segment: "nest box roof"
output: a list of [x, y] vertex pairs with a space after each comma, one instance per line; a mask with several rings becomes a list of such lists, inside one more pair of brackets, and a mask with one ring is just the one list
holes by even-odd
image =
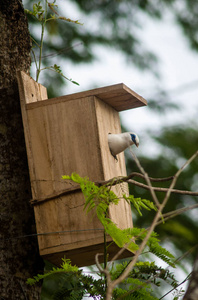
[[[118, 111], [122, 111], [147, 105], [147, 101], [142, 97], [129, 88], [125, 85], [125, 84], [122, 83], [109, 86], [94, 89], [83, 92], [63, 96], [65, 100], [69, 100], [91, 96], [95, 96], [97, 97], [114, 108]], [[51, 98], [50, 101], [52, 100]]]
[[96, 96], [100, 99], [114, 108], [118, 111], [122, 111], [125, 110], [139, 107], [147, 105], [147, 101], [142, 97], [129, 88], [124, 84], [120, 83], [121, 84], [117, 84], [105, 87], [99, 88], [94, 89], [66, 96], [67, 97], [75, 97], [75, 98], [91, 96]]
[[97, 97], [114, 108], [118, 112], [139, 107], [147, 105], [147, 101], [142, 97], [129, 88], [125, 85], [125, 84], [122, 83], [109, 86], [94, 89], [82, 92], [62, 96], [55, 98], [48, 99], [36, 102], [30, 103], [29, 104], [29, 109], [33, 108], [38, 106], [49, 105], [60, 102], [69, 101], [77, 99], [86, 97], [95, 96]]

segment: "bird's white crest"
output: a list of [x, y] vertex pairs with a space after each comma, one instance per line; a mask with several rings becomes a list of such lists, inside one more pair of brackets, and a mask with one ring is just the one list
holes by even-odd
[[124, 151], [125, 149], [134, 144], [138, 147], [139, 145], [139, 140], [138, 135], [132, 132], [124, 132], [126, 133], [114, 134], [108, 134], [108, 142], [111, 154], [112, 154], [117, 160], [116, 155]]

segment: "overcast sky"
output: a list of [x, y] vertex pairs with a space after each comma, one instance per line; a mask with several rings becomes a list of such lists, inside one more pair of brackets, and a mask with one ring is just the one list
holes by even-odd
[[[69, 62], [61, 61], [57, 55], [57, 64], [60, 65], [63, 72], [67, 77], [71, 78], [79, 83], [79, 87], [71, 83], [66, 83], [63, 94], [68, 94], [86, 90], [93, 88], [106, 86], [119, 83], [123, 83], [142, 96], [147, 100], [154, 95], [157, 100], [157, 89], [162, 89], [168, 93], [168, 101], [179, 104], [181, 110], [158, 116], [157, 114], [145, 107], [127, 111], [121, 113], [121, 119], [124, 126], [130, 131], [138, 132], [140, 136], [148, 128], [160, 128], [165, 125], [172, 126], [177, 123], [183, 124], [197, 119], [197, 113], [198, 105], [197, 101], [198, 89], [198, 53], [193, 52], [190, 48], [186, 39], [178, 26], [174, 23], [173, 16], [169, 13], [165, 12], [163, 21], [159, 21], [153, 20], [144, 14], [140, 16], [144, 21], [142, 28], [138, 28], [140, 38], [146, 49], [154, 52], [157, 56], [159, 60], [158, 67], [161, 76], [157, 79], [151, 72], [140, 71], [132, 64], [127, 64], [124, 55], [122, 53], [107, 47], [95, 46], [94, 50], [97, 55], [97, 60], [90, 64], [79, 64], [74, 65]], [[59, 8], [59, 12], [63, 15], [72, 19], [77, 19], [83, 23], [82, 30], [88, 31], [94, 24], [90, 17], [82, 14], [76, 7], [75, 2], [69, 1], [57, 1]], [[23, 0], [25, 4], [27, 0]], [[76, 46], [81, 48], [81, 45]]]
[[[120, 53], [109, 48], [96, 47], [98, 60], [90, 65], [84, 64], [74, 66], [67, 63], [67, 71], [69, 77], [80, 83], [80, 87], [70, 84], [66, 86], [65, 94], [73, 93], [96, 87], [100, 87], [123, 82], [123, 83], [142, 96], [147, 100], [152, 96], [157, 94], [156, 87], [160, 87], [169, 93], [169, 101], [179, 103], [182, 108], [181, 111], [172, 112], [171, 114], [158, 117], [146, 108], [140, 108], [123, 112], [121, 114], [122, 123], [126, 126], [128, 130], [133, 130], [140, 133], [149, 127], [160, 127], [166, 124], [171, 126], [176, 123], [183, 123], [187, 122], [194, 116], [195, 121], [197, 118], [197, 110], [198, 106], [197, 102], [198, 88], [198, 54], [192, 51], [189, 46], [187, 40], [183, 35], [180, 29], [173, 21], [171, 15], [167, 15], [163, 21], [153, 21], [145, 16], [144, 26], [140, 31], [142, 42], [148, 49], [153, 51], [158, 56], [159, 60], [158, 66], [161, 75], [160, 79], [155, 78], [151, 73], [137, 70], [132, 64], [128, 65], [125, 60], [124, 56]], [[86, 26], [86, 20], [81, 20]]]

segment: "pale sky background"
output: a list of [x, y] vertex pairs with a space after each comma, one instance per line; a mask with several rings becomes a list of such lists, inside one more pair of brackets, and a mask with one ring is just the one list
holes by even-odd
[[[66, 73], [74, 80], [80, 83], [80, 87], [70, 84], [66, 86], [65, 94], [73, 93], [96, 87], [100, 87], [123, 82], [130, 88], [141, 95], [147, 100], [151, 96], [156, 94], [156, 86], [161, 87], [166, 91], [170, 93], [169, 101], [179, 103], [183, 106], [182, 110], [164, 118], [155, 116], [155, 118], [148, 112], [147, 108], [140, 108], [123, 112], [121, 114], [122, 121], [129, 129], [135, 127], [136, 131], [152, 126], [160, 126], [163, 124], [173, 124], [177, 121], [182, 123], [191, 116], [194, 116], [196, 121], [196, 110], [198, 107], [198, 53], [193, 52], [189, 47], [187, 39], [183, 35], [180, 29], [173, 21], [171, 15], [167, 15], [163, 21], [154, 21], [144, 16], [144, 27], [139, 30], [141, 39], [146, 48], [152, 51], [158, 56], [159, 60], [158, 66], [160, 71], [161, 79], [156, 79], [153, 75], [148, 72], [139, 71], [132, 65], [127, 64], [125, 59], [122, 54], [109, 48], [105, 48], [97, 46], [95, 50], [99, 59], [90, 65], [86, 64], [74, 65], [67, 64], [66, 69]], [[86, 19], [79, 18], [84, 23], [83, 27], [86, 27]]]

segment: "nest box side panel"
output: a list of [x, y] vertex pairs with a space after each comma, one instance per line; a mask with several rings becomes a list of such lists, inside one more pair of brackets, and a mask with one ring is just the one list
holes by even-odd
[[[104, 181], [118, 176], [126, 176], [126, 167], [125, 162], [124, 153], [118, 154], [118, 163], [111, 154], [109, 150], [108, 141], [108, 133], [121, 133], [121, 128], [119, 114], [117, 111], [106, 103], [95, 97], [95, 101], [97, 117], [97, 122], [101, 152], [102, 159], [102, 163], [104, 174]], [[131, 206], [123, 199], [121, 199], [118, 205], [112, 205], [110, 208], [110, 217], [121, 229], [128, 228], [133, 226], [132, 221]], [[128, 183], [122, 183], [111, 188], [119, 198], [124, 194], [128, 194]]]

